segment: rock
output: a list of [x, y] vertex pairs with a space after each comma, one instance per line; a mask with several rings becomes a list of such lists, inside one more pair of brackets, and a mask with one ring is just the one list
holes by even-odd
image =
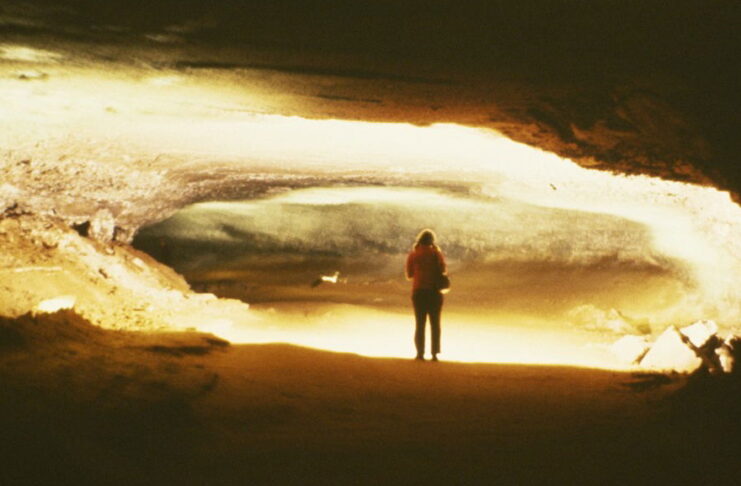
[[610, 350], [619, 361], [627, 365], [630, 364], [635, 364], [639, 362], [650, 348], [650, 344], [645, 336], [627, 335], [622, 337], [610, 346]]
[[701, 367], [703, 362], [683, 341], [679, 330], [674, 326], [670, 326], [659, 336], [641, 361], [640, 365], [647, 368], [659, 371], [674, 371], [682, 373], [692, 373]]
[[114, 239], [115, 219], [109, 210], [105, 209], [99, 209], [94, 215], [90, 222], [89, 235], [92, 238], [102, 242], [109, 242]]
[[731, 337], [721, 344], [715, 351], [716, 355], [717, 355], [722, 369], [724, 373], [732, 373], [734, 370], [735, 362], [733, 350], [734, 352], [734, 349], [731, 341]]
[[714, 321], [708, 320], [701, 320], [680, 329], [680, 332], [689, 338], [693, 345], [699, 348], [703, 347], [718, 331], [718, 326]]

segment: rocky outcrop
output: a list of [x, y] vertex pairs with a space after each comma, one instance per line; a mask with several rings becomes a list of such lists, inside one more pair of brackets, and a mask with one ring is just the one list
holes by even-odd
[[[3, 316], [15, 317], [32, 312], [52, 312], [62, 309], [70, 309], [95, 325], [108, 329], [145, 331], [192, 328], [213, 322], [223, 323], [227, 320], [249, 319], [248, 305], [229, 299], [217, 300], [213, 294], [197, 294], [191, 291], [184, 279], [172, 270], [158, 263], [150, 257], [128, 246], [112, 242], [103, 242], [81, 236], [66, 226], [61, 219], [34, 214], [24, 214], [0, 218], [0, 302]], [[99, 224], [91, 224], [91, 229]]]
[[712, 375], [739, 373], [740, 369], [736, 364], [741, 350], [741, 338], [732, 334], [724, 338], [719, 336], [717, 325], [714, 321], [702, 320], [681, 328], [672, 325], [668, 327], [651, 343], [646, 336], [625, 335], [612, 344], [611, 351], [626, 364], [637, 365], [643, 369], [655, 371], [686, 373], [708, 373]]

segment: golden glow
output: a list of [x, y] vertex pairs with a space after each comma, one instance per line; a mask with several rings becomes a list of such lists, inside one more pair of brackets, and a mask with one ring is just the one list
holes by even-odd
[[[365, 356], [407, 358], [413, 355], [412, 339], [414, 326], [412, 314], [402, 314], [358, 306], [329, 304], [317, 307], [312, 312], [300, 311], [301, 304], [287, 310], [252, 310], [249, 318], [231, 321], [216, 319], [199, 327], [203, 330], [215, 333], [235, 343], [263, 343], [286, 342], [319, 349], [360, 354]], [[443, 320], [443, 351], [440, 357], [447, 361], [573, 365], [601, 368], [620, 369], [629, 368], [628, 364], [613, 356], [605, 345], [594, 345], [593, 336], [573, 331], [551, 329], [546, 331], [536, 322], [493, 322], [486, 318], [447, 312]]]
[[71, 295], [66, 295], [58, 297], [55, 298], [47, 299], [39, 303], [36, 310], [41, 312], [45, 312], [52, 313], [64, 309], [70, 309], [74, 307], [76, 301], [76, 297]]

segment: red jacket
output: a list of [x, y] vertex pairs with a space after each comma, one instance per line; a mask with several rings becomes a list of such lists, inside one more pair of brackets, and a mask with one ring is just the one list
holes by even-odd
[[406, 275], [408, 279], [413, 279], [413, 290], [424, 289], [435, 289], [437, 277], [442, 273], [446, 273], [446, 264], [442, 252], [435, 246], [430, 246], [420, 245], [410, 252], [407, 258], [406, 265]]

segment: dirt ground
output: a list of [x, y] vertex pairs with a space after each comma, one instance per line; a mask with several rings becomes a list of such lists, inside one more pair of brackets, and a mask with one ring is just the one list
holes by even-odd
[[212, 336], [194, 333], [141, 333], [100, 329], [71, 311], [0, 319], [0, 428], [1, 484], [691, 484], [711, 478], [733, 480], [739, 468], [735, 453], [739, 445], [739, 383], [564, 367], [417, 362], [410, 360], [369, 358], [282, 345], [230, 345]]

